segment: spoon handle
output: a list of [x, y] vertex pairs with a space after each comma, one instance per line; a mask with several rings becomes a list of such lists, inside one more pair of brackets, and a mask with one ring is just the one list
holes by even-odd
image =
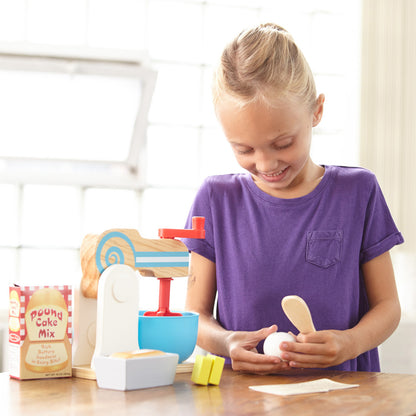
[[315, 332], [316, 330], [313, 323], [309, 308], [304, 300], [298, 296], [292, 295], [283, 298], [281, 303], [283, 310], [288, 318], [292, 323], [299, 331], [301, 333]]

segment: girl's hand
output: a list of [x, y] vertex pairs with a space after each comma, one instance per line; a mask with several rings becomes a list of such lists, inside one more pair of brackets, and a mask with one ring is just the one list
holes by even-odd
[[272, 333], [276, 332], [277, 328], [276, 324], [268, 328], [263, 328], [257, 331], [235, 331], [230, 333], [227, 337], [226, 343], [232, 365], [233, 370], [253, 373], [258, 374], [267, 374], [279, 372], [290, 369], [289, 363], [284, 362], [277, 357], [263, 355], [258, 353], [256, 348], [259, 342], [263, 340]]
[[335, 366], [355, 357], [354, 350], [354, 346], [347, 331], [331, 330], [325, 330], [303, 334], [298, 334], [296, 338], [298, 342], [283, 342], [280, 350], [285, 351], [282, 355], [283, 359], [288, 360], [290, 367], [299, 368], [323, 368]]

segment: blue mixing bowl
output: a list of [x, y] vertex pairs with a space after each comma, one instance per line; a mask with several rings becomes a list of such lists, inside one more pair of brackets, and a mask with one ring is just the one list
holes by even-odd
[[197, 338], [199, 314], [190, 312], [180, 312], [183, 316], [144, 316], [145, 311], [140, 311], [138, 325], [138, 344], [141, 349], [153, 349], [171, 353], [177, 353], [179, 356], [179, 362], [185, 361], [192, 353], [195, 347]]

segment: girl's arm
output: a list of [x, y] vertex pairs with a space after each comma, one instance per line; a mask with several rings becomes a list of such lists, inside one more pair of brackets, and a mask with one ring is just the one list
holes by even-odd
[[362, 265], [362, 270], [365, 282], [370, 309], [355, 327], [344, 331], [332, 330], [319, 331], [307, 334], [299, 334], [297, 339], [300, 343], [288, 343], [282, 348], [287, 351], [283, 357], [289, 360], [292, 367], [328, 367], [340, 364], [378, 346], [392, 334], [399, 324], [401, 312], [390, 253], [386, 252]]
[[231, 358], [233, 369], [243, 371], [266, 374], [289, 369], [288, 364], [283, 362], [278, 358], [256, 353], [256, 347], [259, 342], [278, 329], [275, 325], [255, 331], [229, 331], [223, 328], [214, 317], [213, 313], [216, 294], [216, 278], [215, 263], [196, 253], [191, 252], [191, 260], [186, 301], [186, 310], [199, 313], [199, 322], [197, 344], [205, 350], [215, 354]]

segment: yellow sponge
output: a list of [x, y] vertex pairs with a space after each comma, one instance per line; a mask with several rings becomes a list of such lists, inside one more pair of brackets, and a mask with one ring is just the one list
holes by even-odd
[[194, 383], [202, 385], [212, 384], [217, 385], [219, 384], [223, 369], [225, 360], [224, 358], [208, 354], [207, 356], [203, 356], [199, 355], [196, 356], [191, 378]]
[[210, 384], [219, 385], [222, 374], [223, 369], [224, 367], [225, 359], [222, 357], [215, 356], [210, 354], [208, 355], [212, 360], [212, 364], [210, 376], [208, 381]]

